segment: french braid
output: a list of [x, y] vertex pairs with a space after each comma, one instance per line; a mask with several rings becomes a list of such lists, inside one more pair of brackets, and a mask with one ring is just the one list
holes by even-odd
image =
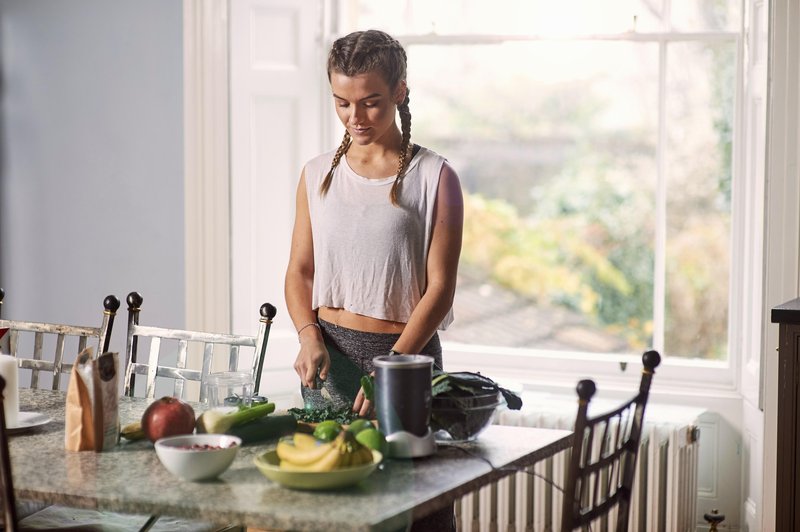
[[[351, 77], [373, 71], [379, 72], [393, 91], [401, 81], [405, 81], [407, 58], [405, 51], [400, 43], [389, 35], [379, 30], [356, 31], [335, 41], [328, 55], [327, 68], [329, 82], [332, 71]], [[397, 106], [400, 115], [402, 136], [397, 177], [390, 191], [390, 199], [394, 205], [398, 205], [399, 188], [408, 165], [411, 148], [410, 138], [411, 124], [411, 116], [409, 108], [408, 89], [404, 101]], [[349, 148], [352, 140], [346, 131], [343, 140], [335, 154], [329, 171], [320, 187], [320, 193], [323, 197], [330, 188], [334, 171]]]
[[410, 142], [411, 134], [411, 115], [409, 107], [410, 97], [410, 89], [407, 89], [404, 101], [398, 106], [398, 110], [401, 120], [401, 129], [402, 135], [397, 176], [392, 186], [390, 193], [390, 198], [393, 205], [399, 205], [398, 201], [399, 189], [410, 161], [409, 157], [412, 147]]
[[330, 170], [329, 170], [320, 187], [320, 193], [323, 197], [327, 193], [330, 187], [332, 180], [334, 170], [337, 166], [349, 147], [351, 142], [351, 138], [349, 132], [345, 131], [343, 139], [333, 158]]

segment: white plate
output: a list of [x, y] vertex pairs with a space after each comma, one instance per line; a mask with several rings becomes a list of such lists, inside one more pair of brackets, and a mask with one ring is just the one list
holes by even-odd
[[13, 434], [23, 432], [33, 428], [42, 426], [53, 420], [44, 414], [33, 412], [19, 412], [17, 418], [16, 424], [7, 426], [7, 430], [9, 434]]

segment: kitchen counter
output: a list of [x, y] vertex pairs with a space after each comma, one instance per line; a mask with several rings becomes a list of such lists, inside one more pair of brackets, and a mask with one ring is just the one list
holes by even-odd
[[[53, 419], [47, 424], [10, 437], [11, 458], [17, 497], [77, 507], [132, 513], [180, 516], [222, 523], [237, 523], [263, 528], [310, 530], [395, 530], [403, 528], [412, 521], [451, 504], [458, 498], [512, 472], [497, 469], [528, 466], [570, 446], [572, 432], [562, 430], [490, 425], [475, 442], [443, 446], [431, 457], [408, 460], [386, 460], [373, 475], [353, 487], [327, 492], [301, 491], [286, 489], [266, 479], [253, 464], [254, 457], [275, 447], [275, 442], [241, 448], [232, 466], [215, 481], [193, 482], [179, 480], [164, 469], [149, 441], [122, 442], [111, 452], [68, 452], [64, 450], [64, 392], [22, 389], [20, 393], [21, 411], [42, 412]], [[120, 398], [120, 420], [122, 424], [137, 420], [149, 402], [143, 398]]]

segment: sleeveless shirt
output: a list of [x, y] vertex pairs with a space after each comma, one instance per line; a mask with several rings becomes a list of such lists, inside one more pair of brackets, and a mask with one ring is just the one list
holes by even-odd
[[[322, 306], [340, 308], [358, 314], [379, 319], [406, 323], [427, 288], [426, 268], [433, 227], [433, 216], [441, 169], [446, 159], [430, 150], [421, 147], [411, 160], [399, 190], [397, 207], [390, 202], [390, 190], [397, 176], [380, 179], [368, 179], [353, 172], [344, 155], [334, 172], [330, 188], [325, 196], [320, 195], [320, 186], [330, 168], [335, 150], [309, 160], [305, 167], [306, 191], [313, 237], [314, 271], [311, 306], [315, 310]], [[453, 320], [452, 307], [438, 328], [444, 330]]]

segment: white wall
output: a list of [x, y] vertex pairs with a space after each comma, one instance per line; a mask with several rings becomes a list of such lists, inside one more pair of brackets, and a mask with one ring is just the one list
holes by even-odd
[[295, 193], [301, 170], [306, 161], [333, 145], [325, 138], [322, 116], [331, 110], [324, 65], [327, 46], [323, 29], [323, 2], [319, 0], [238, 0], [230, 4], [231, 145], [231, 268], [232, 323], [234, 332], [245, 333], [252, 330], [254, 311], [265, 301], [270, 301], [278, 308], [271, 332], [262, 385], [279, 407], [293, 406], [299, 391], [299, 381], [292, 367], [299, 348], [296, 334], [284, 302], [283, 281], [288, 261], [294, 217]]
[[5, 318], [93, 325], [100, 323], [103, 297], [114, 293], [122, 302], [111, 346], [124, 352], [126, 294], [136, 289], [145, 297], [141, 322], [184, 326], [184, 296], [182, 0], [1, 0], [0, 5], [0, 72], [2, 79], [0, 118], [0, 284], [7, 292], [1, 313]]

